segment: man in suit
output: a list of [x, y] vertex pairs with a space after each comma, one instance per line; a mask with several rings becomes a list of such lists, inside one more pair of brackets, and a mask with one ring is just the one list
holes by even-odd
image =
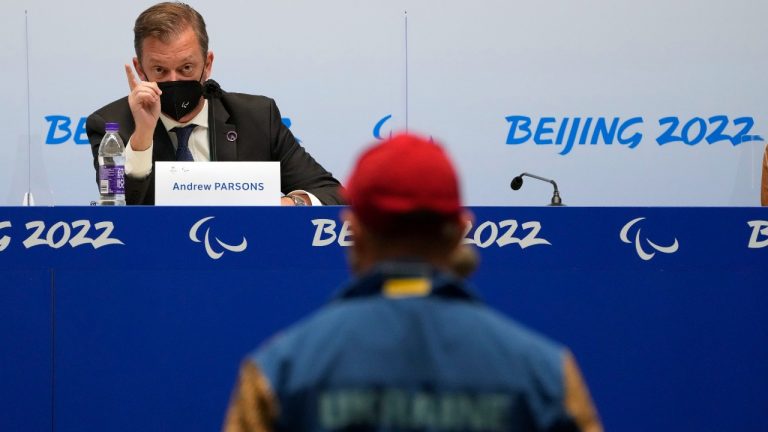
[[461, 206], [458, 178], [443, 148], [427, 139], [410, 135], [399, 135], [366, 151], [358, 161], [344, 192], [350, 206], [343, 214], [353, 235], [351, 266], [357, 277], [339, 291], [335, 299], [321, 310], [275, 336], [243, 361], [224, 425], [225, 432], [312, 431], [410, 431], [415, 430], [489, 432], [534, 431], [598, 432], [603, 429], [573, 355], [563, 346], [529, 330], [486, 306], [452, 267], [454, 251], [462, 244], [468, 218]]
[[203, 83], [210, 77], [214, 55], [208, 48], [208, 37], [203, 17], [187, 4], [173, 2], [155, 4], [137, 17], [134, 29], [136, 55], [133, 59], [133, 68], [124, 65], [130, 92], [128, 96], [107, 105], [88, 116], [86, 127], [94, 159], [94, 167], [98, 170], [98, 148], [105, 131], [105, 122], [118, 122], [120, 135], [126, 143], [126, 200], [128, 204], [154, 205], [154, 178], [153, 167], [155, 161], [279, 161], [281, 168], [281, 185], [285, 194], [281, 201], [282, 205], [306, 205], [341, 204], [340, 183], [308, 154], [283, 123], [275, 101], [266, 97], [220, 91], [216, 85], [207, 84], [213, 97], [203, 98]]

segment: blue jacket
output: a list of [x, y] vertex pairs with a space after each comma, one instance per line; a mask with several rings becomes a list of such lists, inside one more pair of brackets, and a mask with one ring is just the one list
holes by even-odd
[[422, 264], [408, 263], [386, 263], [344, 288], [333, 302], [274, 338], [244, 362], [225, 425], [229, 431], [262, 430], [310, 431], [342, 430], [527, 431], [562, 431], [601, 430], [597, 416], [572, 356], [564, 347], [528, 330], [487, 307], [473, 295], [463, 282]]

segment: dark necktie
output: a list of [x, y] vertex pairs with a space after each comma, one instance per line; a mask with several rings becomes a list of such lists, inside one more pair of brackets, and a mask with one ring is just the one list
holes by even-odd
[[188, 146], [189, 139], [192, 132], [196, 125], [192, 124], [184, 127], [177, 127], [171, 130], [176, 133], [178, 143], [176, 153], [176, 161], [194, 161], [193, 157]]

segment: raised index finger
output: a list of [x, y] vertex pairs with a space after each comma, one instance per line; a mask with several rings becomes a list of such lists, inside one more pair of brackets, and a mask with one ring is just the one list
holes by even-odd
[[125, 70], [128, 82], [129, 88], [131, 91], [136, 87], [137, 83], [137, 78], [128, 64], [125, 64]]

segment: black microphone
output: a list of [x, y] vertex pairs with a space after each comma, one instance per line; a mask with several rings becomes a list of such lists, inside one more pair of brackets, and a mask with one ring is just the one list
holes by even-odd
[[222, 97], [223, 92], [219, 84], [215, 80], [209, 79], [203, 85], [203, 96], [207, 99], [214, 99]]
[[203, 94], [204, 98], [209, 100], [209, 138], [210, 160], [215, 161], [217, 160], [216, 151], [216, 126], [214, 100], [221, 98], [223, 92], [220, 86], [216, 81], [209, 79], [203, 85]]
[[556, 182], [554, 180], [548, 179], [532, 174], [526, 173], [522, 173], [522, 174], [512, 179], [510, 186], [513, 190], [518, 190], [522, 187], [523, 183], [523, 176], [527, 176], [553, 184], [554, 190], [553, 196], [551, 200], [550, 206], [561, 206], [565, 205], [562, 202]]

